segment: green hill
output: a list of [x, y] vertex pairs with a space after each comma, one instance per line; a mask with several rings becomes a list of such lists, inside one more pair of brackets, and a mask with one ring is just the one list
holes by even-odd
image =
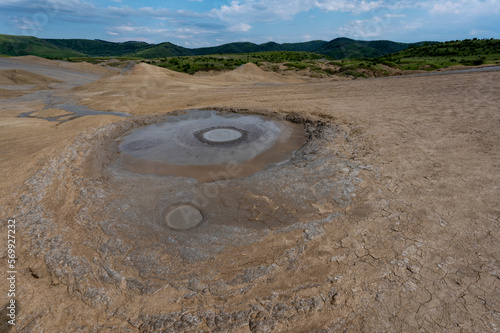
[[274, 42], [270, 42], [262, 44], [247, 43], [232, 43], [214, 47], [191, 49], [195, 55], [224, 54], [251, 53], [257, 52], [280, 51], [290, 51], [313, 52], [338, 59], [351, 58], [367, 58], [378, 57], [405, 49], [413, 45], [419, 45], [424, 43], [417, 43], [413, 44], [388, 41], [360, 41], [347, 38], [337, 38], [329, 42], [319, 40], [315, 41], [300, 43], [289, 43], [279, 44]]
[[47, 58], [75, 57], [84, 56], [84, 54], [74, 50], [54, 45], [42, 39], [39, 39], [35, 37], [20, 36], [2, 35], [0, 33], [0, 54], [3, 55], [19, 56], [30, 55], [34, 55]]
[[441, 43], [435, 42], [401, 43], [386, 40], [372, 41], [363, 41], [346, 38], [337, 38], [327, 42], [319, 40], [299, 43], [283, 43], [269, 42], [261, 44], [246, 42], [230, 43], [213, 47], [196, 48], [190, 49], [167, 42], [156, 44], [133, 41], [118, 43], [99, 40], [75, 39], [40, 39], [35, 37], [0, 35], [0, 55], [14, 56], [33, 55], [49, 58], [106, 57], [133, 57], [150, 59], [185, 56], [201, 56], [221, 54], [243, 54], [263, 52], [309, 52], [318, 56], [336, 59], [350, 59], [379, 58], [389, 62], [407, 63], [406, 70], [421, 67], [424, 62], [428, 64], [441, 59], [437, 66], [448, 66], [455, 63], [469, 64], [479, 64], [497, 59], [500, 52], [500, 41], [492, 39], [484, 40], [477, 39], [460, 41], [453, 41]]
[[210, 47], [193, 49], [193, 52], [197, 55], [222, 54], [227, 54], [250, 53], [266, 51], [275, 51], [275, 49], [269, 49], [268, 43], [258, 45], [253, 43], [247, 42], [236, 42], [234, 43], [229, 43], [214, 47]]
[[411, 44], [394, 42], [385, 40], [375, 41], [359, 41], [346, 38], [337, 38], [329, 42], [328, 42], [315, 51], [316, 52], [328, 55], [337, 59], [352, 58], [350, 59], [363, 58], [372, 58], [381, 56], [406, 49], [412, 46], [417, 46], [423, 43], [415, 43]]
[[149, 59], [166, 57], [219, 54], [234, 54], [277, 51], [311, 52], [338, 59], [351, 58], [365, 58], [378, 57], [405, 49], [419, 44], [400, 43], [389, 41], [360, 41], [347, 38], [337, 38], [329, 42], [319, 40], [300, 43], [285, 43], [281, 44], [273, 42], [258, 44], [247, 42], [228, 43], [220, 46], [189, 49], [168, 42], [157, 44], [150, 44], [143, 42], [132, 42], [117, 43], [100, 40], [74, 39], [41, 39], [33, 37], [0, 35], [0, 54], [13, 56], [26, 55], [33, 55], [51, 58], [86, 57], [101, 57], [122, 56], [148, 58]]
[[42, 39], [46, 42], [61, 49], [69, 49], [88, 56], [96, 57], [119, 56], [123, 56], [137, 52], [149, 46], [150, 44], [143, 42], [136, 42], [132, 41], [121, 43], [116, 43], [100, 40], [74, 39]]
[[468, 39], [460, 41], [452, 41], [430, 44], [426, 44], [419, 46], [411, 46], [404, 50], [381, 57], [380, 60], [391, 62], [398, 65], [402, 69], [419, 69], [424, 66], [431, 70], [438, 68], [455, 65], [480, 65], [484, 63], [497, 64], [500, 59], [500, 39], [478, 39]]
[[151, 59], [154, 58], [170, 57], [177, 56], [187, 56], [194, 55], [191, 49], [183, 48], [185, 47], [178, 46], [169, 42], [158, 44], [150, 44], [145, 48], [132, 54], [131, 56]]

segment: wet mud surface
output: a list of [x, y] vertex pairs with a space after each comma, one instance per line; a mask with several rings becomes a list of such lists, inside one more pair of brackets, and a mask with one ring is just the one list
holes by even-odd
[[24, 112], [19, 115], [20, 118], [29, 118], [42, 119], [54, 122], [64, 122], [86, 116], [105, 115], [113, 115], [121, 117], [129, 117], [130, 114], [123, 112], [100, 111], [91, 109], [85, 106], [75, 104], [69, 99], [54, 96], [52, 92], [48, 91], [38, 91], [36, 97], [30, 95], [21, 97], [19, 97], [19, 101], [21, 102], [29, 100], [46, 100], [46, 106], [41, 110], [56, 109], [66, 111], [66, 113], [62, 115], [52, 116], [47, 117], [36, 115], [37, 111], [32, 111]]
[[110, 75], [109, 70], [102, 68], [93, 69], [96, 72], [88, 71], [90, 64], [82, 65], [76, 65], [72, 68], [72, 64], [61, 61], [51, 61], [35, 57], [28, 57], [8, 58], [4, 57], [0, 59], [0, 70], [20, 70], [39, 75], [58, 82], [46, 84], [42, 89], [35, 90], [36, 85], [12, 85], [8, 86], [0, 85], [0, 89], [13, 90], [17, 90], [21, 91], [21, 96], [9, 99], [5, 104], [17, 105], [28, 104], [34, 102], [43, 102], [45, 105], [42, 110], [53, 109], [65, 110], [67, 114], [54, 116], [40, 116], [36, 110], [19, 113], [19, 117], [24, 118], [31, 118], [42, 119], [54, 122], [64, 122], [85, 116], [106, 115], [114, 115], [127, 118], [130, 114], [123, 112], [102, 111], [89, 108], [83, 105], [80, 105], [67, 95], [61, 96], [61, 92], [69, 90], [76, 87], [94, 82], [100, 79], [104, 76]]
[[[60, 61], [61, 66], [55, 66], [48, 61], [37, 57], [32, 57], [34, 61], [26, 61], [22, 58], [30, 58], [28, 57], [0, 57], [0, 69], [18, 69], [27, 71], [41, 75], [50, 77], [54, 79], [62, 81], [62, 83], [52, 85], [60, 88], [66, 86], [75, 86], [87, 84], [95, 81], [101, 78], [101, 76], [94, 73], [84, 71], [77, 68], [71, 69], [66, 62]], [[59, 61], [55, 61], [56, 64]]]
[[166, 117], [164, 122], [143, 127], [124, 135], [119, 145], [120, 162], [124, 169], [141, 174], [169, 175], [194, 178], [201, 182], [211, 182], [221, 179], [242, 178], [264, 169], [270, 165], [285, 162], [294, 156], [295, 152], [306, 143], [306, 132], [302, 126], [278, 119], [266, 118], [256, 115], [240, 115], [236, 113], [224, 113], [208, 110], [188, 110], [179, 115], [171, 115]]

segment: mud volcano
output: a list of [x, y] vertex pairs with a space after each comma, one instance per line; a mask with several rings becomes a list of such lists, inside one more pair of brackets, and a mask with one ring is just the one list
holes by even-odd
[[[283, 118], [244, 113], [221, 112], [213, 110], [191, 110], [159, 119], [132, 130], [122, 127], [113, 133], [122, 132], [115, 143], [118, 154], [108, 156], [112, 161], [101, 171], [108, 184], [100, 212], [103, 216], [100, 226], [111, 236], [133, 242], [140, 253], [148, 253], [147, 247], [154, 246], [155, 250], [170, 256], [168, 267], [162, 274], [177, 279], [181, 277], [174, 263], [178, 260], [199, 260], [211, 258], [236, 247], [255, 243], [272, 234], [286, 232], [313, 224], [315, 228], [336, 218], [349, 202], [359, 180], [356, 172], [348, 171], [354, 166], [338, 156], [335, 144], [339, 139], [335, 128], [305, 120], [290, 122]], [[146, 264], [155, 266], [158, 271], [164, 266], [141, 254], [133, 261], [139, 271], [143, 271]], [[193, 266], [188, 271], [198, 269]]]
[[[44, 167], [32, 182], [29, 198], [43, 198], [49, 185], [58, 196], [50, 198], [51, 202], [34, 201], [30, 207], [41, 207], [25, 217], [31, 235], [41, 235], [33, 250], [45, 256], [50, 273], [78, 289], [86, 300], [97, 303], [104, 299], [113, 299], [115, 294], [148, 295], [176, 305], [172, 291], [184, 302], [191, 302], [187, 295], [194, 291], [203, 300], [204, 295], [223, 299], [234, 294], [235, 288], [243, 293], [251, 289], [254, 283], [279, 277], [279, 272], [293, 266], [303, 255], [306, 242], [325, 233], [325, 225], [336, 223], [349, 205], [361, 180], [358, 176], [361, 169], [348, 155], [353, 148], [345, 133], [333, 124], [318, 119], [289, 115], [266, 117], [246, 111], [237, 113], [212, 111], [192, 111], [176, 114], [135, 117], [98, 128], [83, 134]], [[63, 213], [54, 214], [61, 206], [59, 200], [72, 200]], [[70, 228], [65, 226], [66, 221], [74, 221]], [[212, 297], [202, 302], [213, 302]]]
[[[125, 309], [136, 315], [143, 312], [138, 327], [156, 327], [155, 311], [168, 311], [171, 318], [179, 318], [187, 311], [200, 311], [199, 315], [210, 316], [212, 303], [231, 307], [228, 311], [241, 311], [242, 320], [262, 310], [240, 308], [241, 298], [246, 302], [254, 287], [267, 281], [281, 281], [283, 274], [295, 274], [295, 267], [303, 274], [305, 250], [310, 239], [321, 237], [327, 243], [326, 231], [337, 223], [350, 204], [361, 181], [358, 175], [362, 167], [348, 155], [355, 149], [342, 129], [321, 119], [268, 112], [266, 117], [243, 110], [237, 114], [226, 111], [183, 111], [176, 114], [133, 117], [84, 132], [42, 168], [30, 182], [25, 199], [30, 211], [23, 216], [27, 235], [33, 235], [31, 252], [44, 257], [49, 274], [89, 304], [111, 307], [115, 299], [151, 300], [150, 307]], [[233, 331], [223, 320], [215, 326]], [[270, 298], [270, 309], [283, 300]], [[58, 196], [46, 196], [48, 189]]]
[[130, 171], [142, 174], [169, 175], [195, 178], [202, 183], [221, 179], [240, 178], [264, 169], [274, 163], [282, 162], [293, 157], [293, 153], [306, 142], [306, 134], [303, 127], [289, 122], [252, 115], [226, 114], [215, 111], [202, 111], [193, 110], [181, 115], [167, 117], [165, 122], [146, 126], [126, 135], [119, 147], [124, 168]]

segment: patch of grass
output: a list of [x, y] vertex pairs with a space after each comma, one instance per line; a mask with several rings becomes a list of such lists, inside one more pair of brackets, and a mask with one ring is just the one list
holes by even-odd
[[431, 70], [457, 65], [475, 66], [483, 64], [497, 64], [500, 60], [500, 40], [496, 39], [467, 39], [462, 41], [451, 41], [418, 47], [411, 47], [405, 50], [378, 58], [381, 63], [392, 64], [403, 70], [416, 70], [420, 69]]
[[246, 63], [253, 63], [260, 67], [264, 62], [272, 64], [269, 69], [275, 71], [279, 71], [279, 65], [274, 64], [292, 61], [300, 67], [307, 68], [309, 65], [299, 62], [305, 59], [313, 59], [321, 56], [313, 53], [304, 52], [269, 51], [271, 52], [263, 52], [239, 54], [208, 55], [200, 56], [191, 56], [169, 57], [156, 59], [151, 62], [152, 64], [172, 70], [192, 74], [201, 71], [215, 71], [232, 70]]
[[289, 69], [302, 70], [310, 67], [310, 64], [299, 62], [287, 62], [283, 64], [285, 65], [284, 66], [288, 67]]

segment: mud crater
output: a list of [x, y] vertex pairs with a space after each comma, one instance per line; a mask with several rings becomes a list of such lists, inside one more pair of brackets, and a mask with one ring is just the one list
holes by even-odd
[[[229, 249], [254, 243], [273, 234], [290, 231], [315, 221], [332, 222], [349, 204], [357, 186], [361, 183], [356, 170], [345, 173], [355, 165], [340, 157], [336, 149], [337, 141], [344, 139], [338, 129], [323, 122], [289, 117], [294, 123], [280, 117], [263, 117], [250, 113], [240, 114], [210, 110], [196, 110], [169, 116], [161, 121], [129, 132], [124, 132], [110, 145], [115, 147], [108, 155], [111, 162], [100, 171], [109, 183], [107, 204], [102, 213], [105, 217], [100, 224], [106, 233], [122, 239], [134, 239], [140, 244], [145, 240], [161, 247], [163, 252], [182, 260], [207, 260]], [[274, 138], [252, 145], [253, 154], [239, 154], [247, 141], [240, 142], [235, 133], [224, 133], [229, 145], [210, 147], [198, 137], [219, 127], [248, 131], [247, 140], [254, 142], [266, 135], [266, 125]], [[175, 227], [166, 222], [174, 207], [194, 207], [189, 210], [177, 210]], [[134, 168], [134, 157], [127, 154], [145, 151], [152, 154], [141, 155], [140, 168]], [[222, 120], [234, 125], [212, 125], [214, 120]], [[193, 121], [185, 132], [181, 120]], [[136, 150], [135, 143], [142, 144], [145, 150]], [[113, 158], [115, 150], [121, 151], [120, 157]], [[159, 138], [157, 133], [167, 133], [166, 138]], [[188, 150], [193, 147], [197, 150], [194, 155]], [[140, 266], [144, 258], [133, 263]], [[194, 119], [204, 122], [200, 127]], [[178, 149], [181, 154], [171, 154]], [[163, 146], [168, 146], [166, 155]], [[150, 143], [159, 140], [157, 144]]]
[[[114, 281], [122, 287], [142, 293], [153, 293], [167, 285], [183, 288], [194, 278], [204, 283], [220, 286], [251, 282], [260, 277], [274, 273], [275, 267], [259, 264], [261, 257], [243, 255], [249, 247], [274, 239], [295, 230], [309, 230], [304, 239], [317, 237], [324, 232], [323, 224], [333, 223], [344, 212], [362, 181], [358, 176], [361, 168], [346, 156], [350, 144], [346, 134], [332, 123], [295, 115], [274, 115], [274, 119], [298, 124], [306, 134], [307, 142], [286, 159], [239, 178], [224, 177], [208, 182], [199, 181], [192, 177], [141, 174], [125, 169], [121, 154], [117, 154], [124, 137], [132, 130], [163, 122], [172, 115], [137, 117], [118, 123], [110, 124], [80, 136], [43, 169], [32, 183], [54, 187], [61, 201], [71, 197], [73, 210], [58, 216], [49, 207], [61, 207], [63, 203], [50, 201], [55, 199], [44, 196], [47, 190], [39, 185], [30, 189], [33, 198], [42, 198], [33, 204], [39, 207], [29, 234], [49, 236], [42, 228], [56, 228], [55, 235], [59, 245], [49, 252], [41, 248], [35, 253], [46, 253], [46, 260], [52, 263], [49, 268], [59, 273], [59, 261], [62, 256], [85, 271], [103, 270], [104, 284]], [[81, 260], [77, 250], [70, 250], [75, 242], [94, 251], [100, 261]], [[276, 260], [297, 260], [289, 254], [297, 252], [283, 247], [281, 252], [272, 253]], [[61, 222], [88, 230], [77, 236], [70, 228], [58, 226]], [[37, 240], [35, 247], [50, 243], [49, 238]], [[239, 261], [238, 257], [256, 265], [255, 270]], [[81, 280], [80, 276], [69, 273], [68, 281]], [[228, 110], [221, 110], [230, 118], [240, 116]], [[255, 111], [236, 110], [241, 114], [255, 115]], [[40, 220], [40, 214], [51, 217]], [[183, 116], [184, 111], [173, 116]], [[46, 227], [41, 221], [48, 221]]]
[[215, 110], [189, 110], [181, 114], [168, 116], [164, 121], [133, 130], [122, 137], [118, 148], [121, 154], [120, 161], [124, 169], [140, 174], [188, 177], [197, 179], [199, 183], [211, 182], [222, 179], [243, 178], [256, 172], [264, 170], [273, 164], [284, 162], [291, 159], [294, 155], [306, 142], [306, 132], [302, 126], [288, 122], [282, 119], [262, 116], [220, 112]]
[[233, 127], [212, 127], [194, 133], [194, 136], [200, 141], [207, 144], [212, 145], [220, 146], [221, 145], [231, 145], [243, 142], [248, 138], [248, 131], [243, 130]]

